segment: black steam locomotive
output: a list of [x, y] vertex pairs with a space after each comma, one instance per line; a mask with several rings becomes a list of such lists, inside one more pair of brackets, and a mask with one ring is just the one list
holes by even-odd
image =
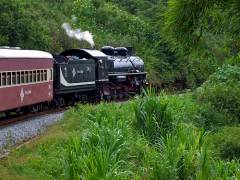
[[144, 70], [144, 63], [139, 57], [131, 55], [131, 50], [123, 47], [115, 48], [107, 46], [101, 49], [101, 51], [89, 49], [70, 49], [63, 52], [58, 55], [53, 55], [47, 52], [31, 50], [22, 50], [14, 48], [0, 48], [0, 113], [9, 114], [9, 112], [34, 112], [55, 107], [60, 107], [72, 105], [79, 101], [86, 102], [94, 102], [102, 100], [121, 99], [140, 93], [141, 89], [146, 86], [146, 73]]
[[101, 51], [88, 49], [70, 49], [63, 52], [59, 55], [54, 55], [55, 62], [54, 63], [54, 84], [55, 104], [58, 106], [62, 106], [65, 104], [73, 104], [78, 101], [98, 101], [101, 99], [108, 100], [125, 98], [138, 93], [146, 86], [146, 73], [144, 70], [144, 63], [138, 56], [133, 56], [127, 48], [123, 47], [115, 48], [108, 46], [101, 48]]

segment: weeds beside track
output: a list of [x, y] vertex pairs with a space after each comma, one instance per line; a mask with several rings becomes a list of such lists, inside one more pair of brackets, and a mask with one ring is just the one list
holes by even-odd
[[5, 174], [14, 173], [19, 177], [27, 179], [35, 178], [64, 179], [180, 179], [218, 179], [223, 177], [237, 179], [240, 174], [240, 164], [237, 158], [231, 159], [223, 159], [217, 155], [209, 140], [215, 132], [205, 131], [201, 128], [198, 118], [200, 107], [192, 100], [190, 95], [174, 96], [167, 96], [163, 93], [158, 97], [151, 95], [136, 98], [126, 103], [101, 103], [97, 105], [79, 105], [67, 111], [64, 120], [57, 125], [53, 127], [43, 136], [31, 144], [22, 147], [9, 157], [7, 161], [3, 161], [4, 167], [13, 167], [7, 170], [3, 168], [0, 171], [5, 172]]

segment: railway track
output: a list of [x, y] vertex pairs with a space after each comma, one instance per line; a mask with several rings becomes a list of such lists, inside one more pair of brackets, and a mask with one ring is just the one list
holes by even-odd
[[[45, 132], [47, 127], [55, 123], [63, 118], [64, 112], [68, 109], [72, 107], [73, 106], [69, 106], [67, 107], [61, 108], [32, 113], [29, 113], [25, 115], [20, 115], [14, 114], [9, 118], [5, 119], [7, 118], [0, 117], [0, 159], [5, 157], [8, 156], [11, 151], [10, 148], [15, 146], [15, 147], [27, 142], [32, 139]], [[105, 101], [105, 103], [123, 103], [127, 102], [130, 98], [125, 98], [127, 99], [117, 99], [110, 101]], [[99, 103], [95, 103], [92, 105], [96, 105]]]
[[39, 112], [29, 113], [25, 115], [20, 115], [14, 114], [7, 118], [5, 117], [0, 118], [0, 129], [19, 123], [26, 121], [30, 120], [28, 119], [36, 118], [36, 117], [50, 114], [60, 112], [62, 112], [70, 108], [68, 107], [66, 107], [64, 108], [55, 109], [51, 110], [47, 110]]
[[64, 114], [65, 109], [57, 109], [59, 110], [54, 110], [50, 111], [32, 114], [28, 114], [27, 116], [22, 116], [17, 118], [13, 118], [6, 120], [9, 122], [4, 122], [0, 128], [0, 159], [5, 157], [11, 152], [11, 148], [20, 146], [24, 143], [25, 143], [42, 134], [46, 131], [48, 127], [54, 124], [62, 119]]
[[[26, 121], [29, 121], [27, 120], [32, 119], [41, 116], [55, 113], [67, 111], [66, 110], [72, 107], [70, 106], [68, 107], [64, 107], [50, 110], [46, 110], [39, 112], [28, 113], [25, 115], [13, 114], [8, 117], [1, 117], [0, 120], [0, 129], [4, 128], [5, 127], [9, 126]], [[124, 98], [122, 99], [118, 99], [110, 101], [104, 101], [107, 103], [113, 103], [111, 102], [120, 103], [125, 102], [129, 100], [129, 98]], [[97, 104], [99, 103], [94, 103]]]

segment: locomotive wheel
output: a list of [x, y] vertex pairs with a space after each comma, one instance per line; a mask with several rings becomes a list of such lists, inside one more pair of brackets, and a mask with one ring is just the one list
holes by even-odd
[[119, 92], [119, 99], [123, 99], [124, 97], [124, 92], [125, 91], [121, 90]]
[[59, 100], [60, 107], [64, 107], [65, 105], [65, 101], [63, 97], [62, 96]]
[[111, 95], [103, 95], [103, 100], [107, 102], [111, 101]]
[[54, 106], [57, 107], [64, 107], [65, 105], [65, 101], [63, 97], [59, 97], [55, 99], [54, 100]]
[[68, 103], [68, 106], [72, 106], [76, 105], [76, 100], [73, 96]]
[[80, 102], [84, 104], [87, 103], [88, 97], [85, 95], [81, 95], [80, 98]]
[[38, 112], [39, 111], [38, 106], [39, 105], [34, 105], [30, 107], [30, 112]]
[[101, 96], [99, 92], [95, 92], [94, 97], [94, 101], [93, 99], [94, 103], [97, 103], [101, 101]]
[[117, 94], [117, 90], [116, 89], [112, 89], [111, 92], [111, 96], [112, 100], [116, 100], [118, 96]]

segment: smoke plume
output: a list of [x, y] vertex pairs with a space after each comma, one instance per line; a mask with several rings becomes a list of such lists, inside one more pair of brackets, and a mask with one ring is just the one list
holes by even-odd
[[71, 25], [69, 23], [65, 23], [61, 25], [63, 26], [62, 27], [65, 31], [68, 37], [76, 39], [80, 41], [84, 41], [88, 42], [91, 46], [92, 47], [94, 47], [94, 43], [93, 36], [89, 31], [86, 31], [82, 32], [81, 29], [72, 29]]

